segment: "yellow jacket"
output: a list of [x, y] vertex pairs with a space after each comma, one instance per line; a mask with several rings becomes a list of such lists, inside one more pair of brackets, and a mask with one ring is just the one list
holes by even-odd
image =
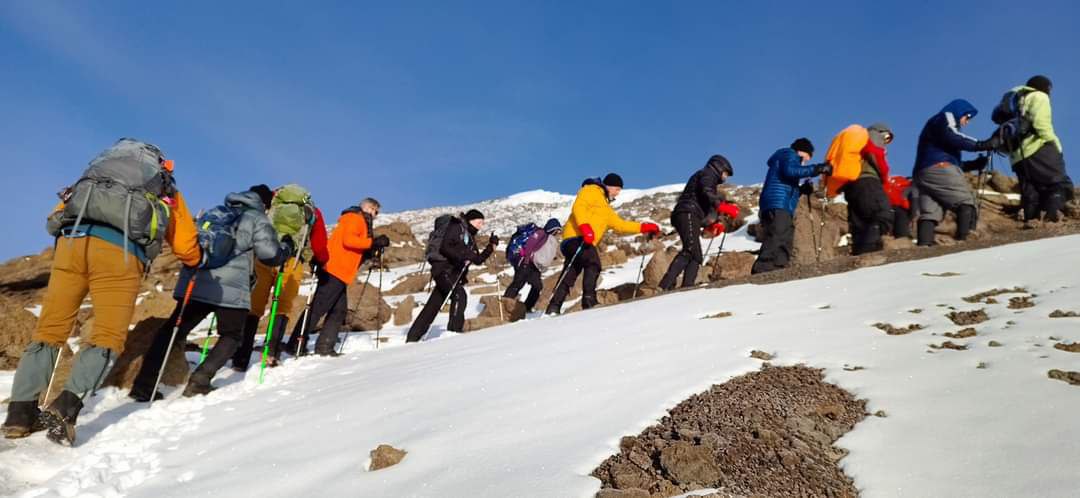
[[595, 234], [594, 244], [599, 244], [608, 228], [624, 234], [633, 234], [640, 233], [641, 223], [623, 220], [609, 204], [604, 187], [597, 184], [585, 184], [578, 192], [572, 207], [571, 214], [563, 230], [563, 240], [581, 236], [580, 225], [587, 224], [592, 228]]

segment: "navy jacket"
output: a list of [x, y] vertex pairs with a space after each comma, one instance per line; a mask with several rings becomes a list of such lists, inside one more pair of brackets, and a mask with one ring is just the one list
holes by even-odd
[[780, 148], [768, 160], [768, 170], [764, 186], [759, 199], [759, 212], [763, 213], [768, 210], [783, 209], [794, 215], [800, 195], [799, 188], [799, 180], [814, 176], [815, 165], [803, 166], [799, 155], [793, 148]]
[[965, 100], [958, 99], [949, 103], [938, 113], [928, 120], [919, 136], [914, 173], [940, 163], [949, 163], [961, 166], [961, 151], [973, 151], [985, 150], [979, 146], [979, 141], [960, 132], [959, 125], [960, 118], [965, 115], [975, 116], [978, 112], [972, 104]]

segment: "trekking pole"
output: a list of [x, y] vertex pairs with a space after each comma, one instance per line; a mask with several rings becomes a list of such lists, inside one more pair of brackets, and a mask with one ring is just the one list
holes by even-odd
[[[363, 296], [366, 291], [372, 273], [374, 269], [374, 266], [369, 266], [369, 269], [364, 281], [360, 294], [358, 297], [357, 301], [362, 307], [362, 300]], [[343, 337], [338, 349], [338, 353], [343, 353], [345, 345], [350, 334], [347, 332], [345, 336]], [[378, 309], [378, 303], [376, 303], [376, 319], [377, 321]], [[381, 261], [381, 253], [379, 257]]]
[[285, 265], [284, 263], [279, 267], [273, 291], [273, 296], [267, 330], [264, 339], [263, 350], [261, 356], [259, 379], [259, 384], [263, 383], [265, 369], [269, 353], [269, 346], [274, 339], [273, 334], [273, 330], [275, 325], [278, 307], [280, 299], [280, 293], [285, 271]]
[[155, 383], [150, 396], [148, 407], [152, 407], [155, 398], [163, 375], [164, 370], [171, 352], [171, 350], [182, 321], [184, 313], [192, 295], [197, 275], [197, 272], [192, 272], [184, 293], [176, 320], [174, 324], [164, 357], [159, 368]]
[[438, 309], [441, 310], [456, 289], [460, 283], [461, 279], [463, 278], [471, 263], [467, 261], [451, 287], [449, 291], [442, 301]]
[[818, 239], [818, 231], [814, 227], [812, 200], [810, 195], [806, 195], [808, 210], [808, 214], [810, 217], [811, 226], [810, 228], [817, 261], [820, 262], [821, 246]]
[[496, 283], [497, 291], [496, 295], [497, 303], [499, 311], [500, 322], [505, 321], [504, 317], [502, 301], [501, 282], [500, 282], [498, 273], [495, 274], [496, 279]]
[[[645, 264], [647, 254], [643, 251], [642, 255], [638, 273], [635, 282], [634, 291], [632, 297], [632, 299], [636, 298], [638, 291]], [[647, 242], [652, 240], [652, 234], [646, 236]]]
[[[377, 261], [379, 265], [379, 274], [377, 292], [377, 301], [376, 306], [382, 302], [382, 294], [383, 272], [384, 274], [381, 258], [382, 255], [380, 251], [377, 256]], [[381, 340], [381, 335], [382, 321], [378, 316], [378, 309], [377, 307], [376, 316], [378, 323], [376, 331], [375, 349], [379, 349], [379, 345]]]
[[[58, 348], [56, 359], [54, 361], [54, 367], [50, 376], [45, 397], [41, 404], [39, 404], [39, 409], [44, 410], [45, 406], [51, 394], [51, 388], [54, 382], [59, 363], [61, 359], [66, 342]], [[74, 332], [78, 326], [78, 322], [76, 319], [68, 336], [69, 337], [74, 334]]]
[[[298, 343], [295, 355], [298, 359], [301, 355], [301, 351], [304, 350], [304, 342], [310, 313], [310, 309], [315, 293], [315, 289], [312, 290], [307, 297], [304, 310], [301, 317], [301, 324], [298, 339]], [[318, 272], [313, 267], [313, 269], [313, 276]]]
[[718, 252], [711, 266], [711, 273], [715, 275], [715, 270], [717, 265], [719, 264], [720, 258], [722, 254], [724, 244], [726, 240], [727, 231], [725, 230], [722, 235], [720, 245], [718, 249]]
[[208, 330], [207, 336], [204, 340], [203, 345], [201, 351], [199, 362], [200, 366], [204, 362], [206, 357], [208, 353], [208, 347], [210, 338], [211, 338], [216, 321], [217, 317], [217, 313], [213, 313], [211, 317], [211, 321]]
[[553, 292], [557, 292], [557, 290], [565, 277], [567, 270], [572, 266], [575, 261], [577, 257], [581, 252], [584, 245], [585, 245], [583, 240], [582, 242], [576, 250], [568, 262], [564, 267], [560, 274], [560, 276], [557, 280], [556, 284], [553, 289]]
[[826, 213], [826, 205], [828, 198], [823, 195], [821, 205], [821, 215], [819, 221], [819, 227], [817, 239], [818, 243], [816, 258], [817, 262], [821, 262], [821, 253], [823, 249], [824, 239], [823, 241]]

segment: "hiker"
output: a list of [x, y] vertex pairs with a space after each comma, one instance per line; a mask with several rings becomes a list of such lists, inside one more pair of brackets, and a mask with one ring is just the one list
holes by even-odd
[[543, 287], [542, 274], [543, 270], [550, 265], [558, 254], [562, 226], [557, 219], [551, 217], [542, 228], [532, 224], [518, 229], [508, 242], [507, 259], [514, 269], [514, 277], [502, 297], [515, 300], [524, 285], [528, 284], [530, 288], [524, 303], [526, 313], [532, 313]]
[[358, 206], [353, 206], [342, 211], [328, 242], [329, 258], [325, 266], [317, 270], [317, 286], [306, 317], [297, 322], [285, 347], [286, 351], [298, 351], [302, 354], [307, 353], [306, 336], [301, 340], [302, 334], [307, 334], [322, 319], [323, 323], [314, 351], [316, 355], [334, 357], [341, 355], [336, 350], [339, 332], [347, 317], [348, 309], [347, 291], [349, 284], [355, 281], [358, 270], [366, 256], [379, 254], [391, 243], [386, 235], [373, 236], [374, 222], [382, 206], [376, 199], [370, 197], [362, 200]]
[[[185, 397], [207, 394], [213, 390], [211, 381], [217, 371], [234, 355], [242, 339], [244, 323], [251, 305], [251, 281], [254, 258], [270, 266], [280, 265], [295, 253], [295, 243], [287, 235], [280, 240], [266, 214], [271, 204], [272, 192], [266, 185], [255, 185], [246, 191], [227, 194], [223, 205], [214, 208], [199, 218], [198, 225], [202, 239], [204, 259], [201, 265], [185, 265], [181, 270], [173, 296], [178, 302], [170, 317], [158, 330], [130, 390], [129, 397], [140, 402], [148, 402], [155, 391], [159, 372], [167, 360], [166, 355], [172, 338], [173, 349], [182, 351], [189, 333], [211, 313], [216, 313], [219, 333], [218, 339], [203, 361], [191, 374], [183, 393]], [[219, 261], [211, 262], [209, 258], [215, 246], [207, 245], [205, 235], [211, 225], [214, 238], [231, 233], [231, 246], [218, 255]]]
[[610, 173], [603, 178], [591, 178], [584, 181], [575, 198], [568, 221], [564, 224], [563, 241], [560, 248], [565, 259], [561, 281], [556, 288], [546, 311], [548, 315], [560, 314], [563, 302], [580, 273], [584, 273], [582, 285], [583, 290], [581, 303], [584, 310], [597, 305], [596, 286], [602, 268], [597, 246], [609, 228], [619, 233], [628, 234], [641, 233], [651, 237], [660, 234], [659, 226], [650, 222], [642, 223], [623, 220], [610, 205], [623, 189], [623, 180], [618, 174]]
[[1057, 222], [1060, 218], [1059, 213], [1067, 200], [1071, 200], [1073, 195], [1073, 185], [1066, 172], [1061, 141], [1054, 132], [1050, 100], [1052, 82], [1046, 76], [1038, 75], [1029, 79], [1026, 84], [1010, 90], [992, 116], [995, 123], [1003, 125], [1011, 119], [1018, 118], [1023, 123], [1014, 136], [1003, 137], [1012, 167], [1018, 178], [1021, 189], [1021, 203], [1025, 228], [1032, 228], [1044, 212], [1044, 221]]
[[889, 168], [886, 156], [886, 147], [893, 141], [893, 133], [888, 125], [881, 123], [876, 123], [867, 127], [868, 139], [861, 152], [860, 171], [857, 179], [848, 183], [842, 188], [847, 204], [849, 231], [852, 235], [851, 254], [858, 255], [878, 251], [883, 248], [882, 235], [891, 231], [894, 215], [884, 189], [884, 183], [889, 177]]
[[728, 202], [722, 193], [718, 192], [717, 187], [733, 174], [733, 169], [729, 161], [721, 155], [712, 155], [704, 166], [690, 177], [678, 199], [671, 215], [671, 222], [680, 237], [682, 248], [673, 260], [659, 284], [660, 289], [673, 290], [679, 273], [683, 274], [682, 287], [690, 287], [695, 284], [700, 266], [705, 262], [700, 242], [703, 228], [715, 237], [724, 232], [725, 226], [718, 216], [724, 215], [733, 219], [737, 217], [739, 211], [736, 205]]
[[961, 128], [967, 125], [978, 113], [977, 109], [965, 99], [955, 99], [928, 120], [920, 133], [913, 176], [919, 195], [919, 220], [917, 226], [918, 246], [931, 246], [936, 244], [934, 239], [936, 226], [942, 221], [946, 210], [956, 211], [956, 240], [965, 240], [970, 232], [976, 225], [976, 196], [964, 175], [966, 171], [980, 171], [988, 164], [988, 157], [982, 154], [973, 160], [961, 162], [961, 152], [991, 151], [1001, 146], [1001, 138], [995, 133], [989, 140], [979, 141], [960, 132]]
[[[268, 350], [267, 366], [277, 366], [282, 342], [304, 274], [305, 264], [308, 260], [319, 268], [329, 260], [326, 226], [321, 211], [315, 206], [307, 189], [295, 184], [288, 184], [275, 189], [268, 216], [279, 238], [290, 237], [300, 245], [295, 256], [287, 261], [279, 268], [256, 261], [255, 266], [256, 282], [251, 294], [251, 307], [245, 321], [242, 341], [232, 360], [232, 369], [241, 372], [246, 371], [249, 365], [259, 322], [272, 298], [279, 271], [284, 271], [280, 285], [278, 305]], [[311, 255], [305, 257], [305, 248], [310, 248]]]
[[917, 214], [916, 210], [918, 195], [917, 190], [909, 177], [897, 176], [890, 176], [883, 186], [893, 212], [893, 237], [898, 238], [911, 238], [911, 223]]
[[482, 252], [477, 249], [476, 236], [485, 224], [484, 214], [475, 209], [471, 209], [459, 217], [446, 215], [440, 216], [428, 241], [427, 255], [434, 287], [425, 305], [410, 327], [407, 336], [407, 342], [417, 342], [426, 334], [446, 300], [450, 299], [449, 319], [447, 330], [455, 332], [464, 332], [464, 318], [467, 296], [464, 286], [467, 281], [468, 265], [482, 265], [493, 252], [499, 240], [494, 233], [490, 235]]
[[814, 146], [808, 138], [798, 138], [788, 147], [777, 150], [767, 161], [768, 170], [763, 188], [759, 197], [760, 224], [757, 237], [764, 239], [752, 269], [753, 274], [762, 273], [788, 267], [792, 253], [794, 237], [794, 215], [801, 195], [811, 195], [814, 190], [812, 184], [808, 181], [800, 185], [800, 180], [824, 174], [829, 175], [833, 169], [827, 164], [806, 165], [813, 158]]
[[[16, 369], [3, 432], [6, 438], [22, 438], [37, 430], [46, 429], [49, 441], [69, 445], [75, 441], [75, 425], [85, 397], [99, 386], [114, 359], [123, 351], [143, 274], [166, 242], [183, 265], [198, 265], [201, 255], [191, 214], [173, 179], [173, 165], [156, 146], [124, 137], [96, 157], [76, 183], [61, 193], [61, 202], [48, 219], [47, 230], [56, 240], [51, 272], [37, 324]], [[93, 327], [83, 340], [72, 363], [70, 375], [63, 387], [53, 385], [53, 374], [65, 343], [75, 328], [78, 311], [89, 292], [94, 312]], [[38, 399], [46, 403], [53, 392], [60, 393], [42, 413]]]

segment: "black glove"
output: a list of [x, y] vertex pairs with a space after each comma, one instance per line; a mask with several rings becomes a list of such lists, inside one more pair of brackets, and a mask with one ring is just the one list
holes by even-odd
[[491, 247], [495, 247], [497, 246], [499, 242], [499, 238], [493, 233], [489, 236], [488, 245]]
[[972, 160], [964, 162], [962, 165], [962, 170], [966, 172], [975, 171], [980, 171], [984, 169], [987, 165], [989, 161], [989, 157], [985, 155], [981, 155], [976, 158]]
[[372, 251], [376, 253], [380, 252], [391, 244], [391, 243], [387, 235], [379, 235], [373, 239], [372, 245], [371, 247]]
[[813, 169], [813, 175], [816, 176], [820, 175], [824, 175], [828, 176], [832, 174], [833, 168], [829, 163], [825, 163], [823, 164], [815, 165]]
[[290, 235], [284, 235], [281, 240], [282, 250], [285, 254], [286, 258], [290, 258], [296, 255], [297, 249], [296, 244]]
[[1004, 143], [1000, 132], [995, 132], [991, 137], [983, 141], [978, 141], [975, 145], [976, 151], [993, 151], [1001, 148]]
[[806, 181], [800, 185], [799, 189], [800, 195], [806, 195], [808, 196], [813, 194], [815, 189], [811, 181]]

